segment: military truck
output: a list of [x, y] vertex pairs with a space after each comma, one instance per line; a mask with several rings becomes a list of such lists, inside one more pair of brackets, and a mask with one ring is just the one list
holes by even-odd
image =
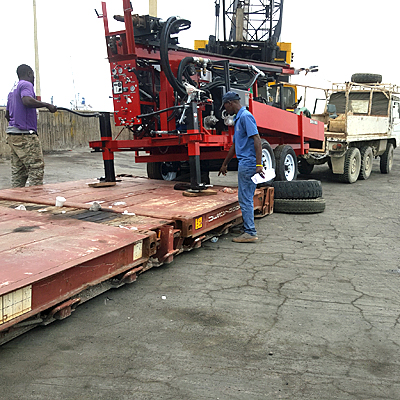
[[353, 183], [360, 179], [368, 179], [371, 173], [374, 158], [380, 157], [380, 172], [386, 174], [390, 173], [393, 163], [393, 153], [400, 141], [400, 96], [399, 87], [391, 84], [382, 84], [382, 75], [374, 74], [352, 74], [351, 81], [343, 84], [334, 84], [331, 90], [327, 91], [325, 111], [321, 114], [313, 114], [311, 118], [325, 122], [325, 142], [310, 143], [309, 153], [299, 157], [299, 173], [304, 174], [310, 174], [315, 165], [327, 162], [333, 173], [339, 175], [339, 179], [344, 182]]

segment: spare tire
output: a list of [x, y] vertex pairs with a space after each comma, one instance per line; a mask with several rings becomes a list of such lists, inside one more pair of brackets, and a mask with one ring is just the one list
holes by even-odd
[[274, 200], [274, 212], [280, 213], [299, 214], [303, 214], [320, 213], [324, 211], [326, 206], [325, 199], [321, 198], [315, 199], [278, 199]]
[[270, 185], [274, 187], [274, 199], [313, 199], [317, 198], [322, 197], [322, 186], [320, 180], [305, 180], [303, 181], [275, 181]]
[[352, 82], [357, 83], [381, 83], [382, 81], [382, 75], [378, 74], [362, 73], [356, 73], [352, 75], [351, 80]]

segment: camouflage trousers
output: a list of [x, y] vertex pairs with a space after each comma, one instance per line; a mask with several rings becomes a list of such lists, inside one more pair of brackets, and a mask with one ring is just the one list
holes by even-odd
[[24, 187], [28, 181], [29, 186], [43, 185], [44, 166], [44, 162], [42, 149], [40, 141], [37, 135], [11, 135], [7, 134], [7, 142], [11, 149], [11, 175], [12, 187]]

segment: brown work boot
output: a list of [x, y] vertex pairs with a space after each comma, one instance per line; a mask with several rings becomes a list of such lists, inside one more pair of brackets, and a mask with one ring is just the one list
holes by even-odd
[[254, 235], [251, 235], [247, 233], [243, 233], [243, 234], [239, 236], [232, 239], [233, 242], [244, 243], [250, 243], [258, 241], [258, 237]]

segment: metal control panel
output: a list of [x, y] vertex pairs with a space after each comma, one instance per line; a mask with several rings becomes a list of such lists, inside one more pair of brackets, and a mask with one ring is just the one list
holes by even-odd
[[112, 86], [113, 99], [115, 114], [114, 113], [115, 124], [119, 126], [126, 126], [138, 124], [142, 121], [136, 117], [141, 114], [139, 89], [139, 85], [135, 71], [135, 62], [129, 62], [110, 63], [111, 70]]

